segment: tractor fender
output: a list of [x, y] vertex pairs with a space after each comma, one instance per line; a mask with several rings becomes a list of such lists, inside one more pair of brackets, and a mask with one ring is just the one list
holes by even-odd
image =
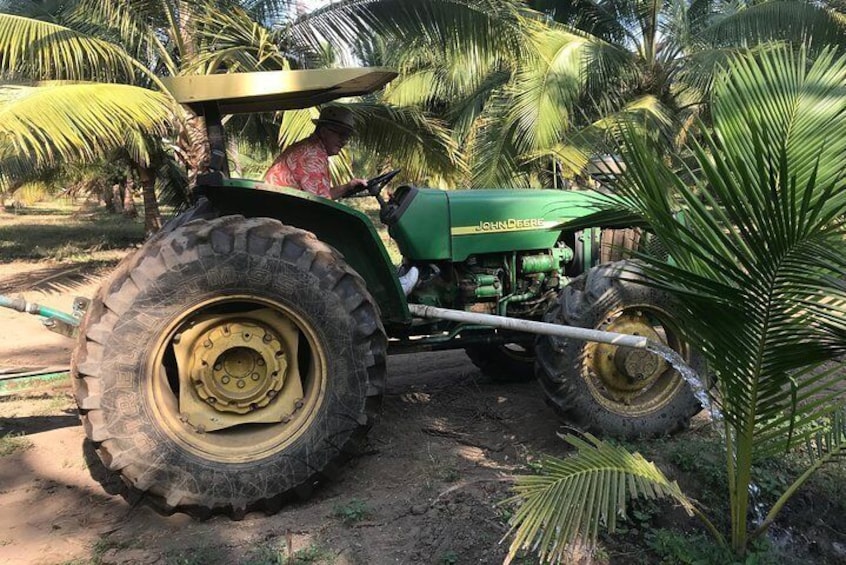
[[226, 179], [219, 185], [197, 185], [197, 196], [206, 198], [217, 211], [224, 215], [236, 214], [248, 217], [265, 217], [277, 219], [285, 224], [311, 232], [320, 240], [341, 252], [347, 263], [365, 280], [368, 290], [381, 310], [382, 321], [386, 324], [408, 324], [411, 320], [406, 299], [396, 275], [396, 270], [373, 224], [365, 214], [341, 203], [294, 189], [274, 186], [253, 180], [235, 179]]

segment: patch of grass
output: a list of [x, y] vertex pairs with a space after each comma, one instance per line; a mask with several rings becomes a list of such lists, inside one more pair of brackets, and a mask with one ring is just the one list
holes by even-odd
[[647, 546], [661, 559], [658, 563], [694, 565], [725, 565], [732, 562], [732, 556], [725, 553], [724, 549], [715, 543], [711, 537], [703, 533], [686, 533], [675, 530], [661, 528], [647, 532], [645, 538]]
[[335, 561], [333, 552], [322, 545], [315, 542], [306, 547], [294, 552], [290, 560], [287, 555], [287, 551], [285, 547], [280, 547], [276, 544], [263, 546], [252, 552], [246, 560], [240, 561], [240, 565], [331, 565]]
[[30, 448], [33, 446], [32, 442], [21, 432], [14, 432], [1, 437], [0, 438], [0, 457], [14, 454]]
[[344, 504], [339, 504], [334, 507], [334, 515], [342, 520], [345, 524], [349, 525], [361, 521], [370, 514], [370, 510], [366, 503], [359, 499], [352, 499]]
[[62, 414], [69, 410], [72, 410], [76, 408], [75, 402], [69, 394], [58, 394], [42, 401], [32, 412], [32, 416], [49, 416]]
[[458, 481], [461, 477], [461, 472], [457, 466], [453, 464], [448, 464], [439, 467], [436, 472], [437, 478], [446, 483], [452, 483]]
[[319, 544], [312, 544], [295, 552], [293, 557], [294, 565], [311, 564], [330, 564], [334, 562], [334, 555], [332, 551]]
[[457, 553], [453, 550], [449, 550], [444, 552], [441, 557], [439, 561], [440, 565], [455, 565], [459, 563], [459, 558]]
[[170, 552], [164, 556], [164, 563], [167, 565], [206, 565], [210, 563], [221, 563], [221, 557], [219, 553], [215, 548], [209, 547], [203, 547]]
[[94, 252], [132, 247], [144, 240], [143, 219], [128, 219], [122, 216], [100, 212], [84, 216], [74, 215], [73, 210], [50, 210], [48, 214], [0, 215], [0, 251], [6, 260], [27, 259], [49, 259], [58, 261], [89, 262]]
[[239, 565], [287, 565], [287, 559], [285, 555], [285, 550], [272, 546], [262, 546], [250, 553], [246, 560], [242, 561]]
[[[683, 532], [676, 530], [662, 528], [648, 532], [645, 538], [647, 546], [660, 558], [659, 563], [677, 565], [782, 565], [786, 563], [799, 563], [804, 561], [775, 547], [765, 539], [754, 543], [744, 558], [738, 558], [720, 546], [707, 534], [699, 532]], [[649, 563], [656, 563], [654, 559]]]

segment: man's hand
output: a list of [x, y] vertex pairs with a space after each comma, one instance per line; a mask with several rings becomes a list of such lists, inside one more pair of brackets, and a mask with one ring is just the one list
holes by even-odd
[[354, 191], [364, 187], [367, 183], [367, 179], [357, 178], [353, 178], [348, 182], [338, 186], [331, 188], [332, 199], [339, 199]]
[[367, 185], [367, 179], [359, 178], [353, 178], [347, 183], [348, 187], [348, 192], [362, 188]]

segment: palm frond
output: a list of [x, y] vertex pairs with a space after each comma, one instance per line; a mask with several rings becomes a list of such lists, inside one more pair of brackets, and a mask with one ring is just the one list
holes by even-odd
[[343, 0], [319, 9], [298, 19], [291, 28], [292, 37], [299, 45], [319, 45], [323, 40], [338, 45], [353, 45], [359, 35], [369, 32], [401, 43], [411, 38], [424, 38], [428, 44], [449, 56], [465, 54], [470, 44], [482, 58], [495, 57], [509, 57], [521, 50], [519, 17], [522, 7], [521, 2], [514, 0], [454, 0], [446, 2], [434, 2], [427, 0]]
[[194, 12], [193, 3], [177, 3], [159, 0], [132, 0], [124, 2], [103, 2], [99, 0], [78, 0], [70, 14], [70, 22], [75, 30], [96, 37], [110, 37], [138, 59], [147, 61], [151, 66], [159, 64], [162, 68], [159, 74], [175, 75], [178, 70], [178, 58], [184, 56], [186, 51], [183, 41], [181, 24], [191, 19]]
[[513, 94], [511, 118], [517, 125], [517, 137], [515, 141], [521, 153], [546, 147], [558, 141], [570, 124], [570, 111], [582, 92], [582, 69], [584, 40], [578, 36], [553, 28], [542, 27], [531, 37], [537, 53], [523, 64], [516, 73], [509, 88]]
[[185, 66], [184, 71], [189, 74], [206, 74], [218, 72], [223, 69], [229, 72], [247, 72], [271, 70], [285, 70], [291, 68], [288, 58], [281, 49], [282, 37], [280, 33], [272, 30], [253, 19], [249, 12], [239, 8], [233, 8], [226, 11], [213, 10], [196, 14], [191, 20], [192, 36], [198, 44], [198, 52]]
[[764, 2], [756, 3], [720, 19], [702, 33], [699, 37], [714, 47], [738, 45], [741, 40], [749, 44], [758, 44], [770, 41], [787, 41], [799, 44], [807, 42], [812, 44], [815, 49], [821, 49], [828, 45], [843, 45], [846, 40], [846, 27], [841, 19], [821, 4], [802, 0], [773, 0]]
[[161, 165], [157, 169], [155, 189], [160, 203], [171, 206], [178, 210], [189, 202], [188, 181], [185, 169], [173, 159], [165, 159]]
[[515, 496], [505, 503], [518, 501], [522, 503], [510, 521], [511, 528], [506, 536], [514, 535], [505, 563], [510, 563], [520, 549], [536, 551], [542, 562], [558, 563], [565, 562], [568, 548], [576, 542], [595, 543], [600, 527], [615, 532], [618, 517], [626, 518], [626, 499], [640, 497], [648, 499], [669, 498], [681, 505], [692, 516], [694, 512], [694, 503], [682, 493], [676, 482], [668, 479], [657, 466], [647, 461], [638, 453], [633, 454], [621, 447], [602, 442], [590, 434], [585, 434], [585, 440], [569, 434], [564, 439], [579, 451], [577, 455], [564, 459], [549, 458], [542, 462], [543, 471], [541, 475], [519, 477], [514, 485]]
[[805, 438], [805, 452], [809, 460], [809, 466], [785, 491], [774, 504], [763, 521], [752, 535], [753, 539], [764, 532], [774, 521], [787, 502], [796, 492], [817, 471], [822, 467], [833, 462], [846, 458], [846, 407], [841, 405], [832, 414], [816, 424], [813, 434], [808, 434]]
[[592, 156], [603, 153], [613, 153], [621, 141], [618, 137], [620, 121], [626, 121], [631, 127], [643, 132], [650, 132], [667, 130], [671, 124], [669, 112], [658, 100], [651, 96], [645, 96], [632, 101], [618, 112], [609, 113], [585, 127], [567, 132], [561, 141], [547, 148], [526, 154], [525, 158], [529, 160], [533, 159], [554, 158], [560, 165], [562, 174], [566, 179], [585, 174]]
[[299, 0], [246, 0], [241, 2], [244, 8], [258, 21], [270, 22], [273, 21], [287, 21], [294, 18], [299, 5]]
[[133, 76], [139, 69], [136, 61], [117, 45], [101, 39], [84, 35], [66, 27], [29, 18], [0, 13], [0, 73], [22, 76], [34, 80], [90, 80], [121, 81]]
[[811, 441], [825, 429], [824, 423], [842, 412], [845, 404], [838, 386], [846, 375], [843, 365], [837, 364], [832, 366], [822, 365], [815, 365], [796, 372], [790, 376], [789, 385], [762, 391], [763, 400], [776, 403], [787, 408], [781, 413], [759, 422], [754, 447], [754, 458], [764, 459], [790, 450]]
[[170, 99], [162, 94], [145, 89], [124, 85], [88, 83], [65, 83], [57, 82], [33, 86], [5, 85], [0, 90], [14, 96], [5, 103], [0, 104], [0, 161], [17, 158], [29, 161], [35, 168], [63, 161], [89, 161], [113, 148], [127, 143], [127, 135], [138, 132], [163, 133], [174, 112]]
[[[441, 122], [428, 118], [420, 109], [413, 107], [396, 107], [368, 101], [348, 105], [356, 115], [358, 124], [356, 139], [361, 149], [377, 155], [388, 156], [391, 168], [402, 168], [403, 178], [410, 182], [433, 185], [437, 184], [434, 179], [451, 177], [464, 171], [465, 165], [459, 154], [454, 140]], [[366, 175], [372, 175], [373, 171], [362, 171]]]
[[[840, 94], [846, 83], [846, 59], [824, 53], [811, 63], [804, 54], [782, 47], [735, 59], [715, 86], [713, 103], [714, 133], [704, 137], [703, 145], [691, 144], [696, 167], [678, 174], [637, 136], [627, 134], [626, 173], [617, 188], [625, 197], [630, 210], [638, 210], [669, 250], [674, 265], [652, 262], [646, 268], [654, 283], [679, 295], [692, 342], [704, 344], [711, 369], [717, 373], [725, 419], [751, 447], [760, 440], [763, 453], [778, 444], [774, 431], [829, 414], [831, 402], [795, 402], [826, 382], [825, 376], [795, 375], [798, 370], [846, 353], [846, 289], [842, 278], [846, 268], [846, 231], [842, 219], [846, 211], [846, 183], [839, 165], [846, 157], [846, 141], [838, 133], [846, 124], [846, 102]], [[684, 224], [674, 218], [677, 200], [684, 204]], [[689, 187], [684, 179], [690, 177], [701, 190]], [[828, 398], [834, 403], [843, 395]]]
[[518, 166], [523, 157], [514, 141], [517, 125], [509, 119], [510, 107], [510, 98], [503, 96], [495, 96], [488, 104], [484, 112], [478, 119], [469, 141], [469, 151], [472, 180], [470, 185], [477, 188], [523, 188], [529, 186], [529, 178]]

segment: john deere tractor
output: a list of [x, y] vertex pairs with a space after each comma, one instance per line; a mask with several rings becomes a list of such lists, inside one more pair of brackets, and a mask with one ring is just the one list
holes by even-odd
[[[289, 188], [229, 177], [222, 117], [233, 114], [305, 108], [378, 90], [396, 75], [387, 69], [371, 68], [193, 76], [168, 79], [172, 96], [206, 119], [212, 167], [194, 186], [195, 203], [124, 260], [104, 283], [82, 319], [72, 365], [75, 392], [85, 431], [105, 465], [163, 510], [197, 514], [226, 513], [236, 518], [251, 510], [274, 511], [292, 497], [305, 497], [357, 448], [378, 416], [386, 377], [386, 354], [461, 348], [484, 373], [497, 380], [537, 378], [551, 405], [572, 422], [600, 433], [626, 437], [662, 435], [684, 427], [700, 406], [687, 380], [663, 358], [650, 352], [662, 347], [695, 369], [701, 369], [699, 353], [680, 337], [668, 296], [637, 283], [636, 264], [618, 260], [638, 243], [634, 230], [568, 229], [568, 224], [596, 211], [597, 195], [589, 192], [548, 190], [441, 190], [399, 185], [388, 198], [381, 191], [397, 171], [372, 178], [363, 193], [379, 201], [380, 217], [404, 257], [399, 274], [368, 216], [349, 206]], [[413, 266], [420, 277], [407, 297], [397, 277]]]

